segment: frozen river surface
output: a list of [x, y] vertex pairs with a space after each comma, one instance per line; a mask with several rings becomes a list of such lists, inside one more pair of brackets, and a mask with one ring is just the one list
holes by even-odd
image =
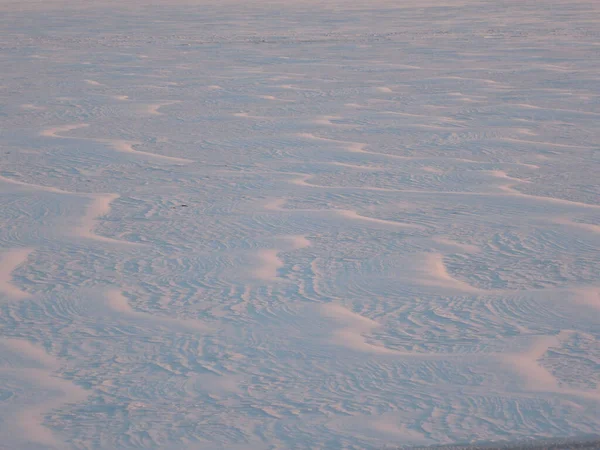
[[376, 449], [470, 441], [579, 436], [600, 430], [600, 5], [599, 1], [369, 2], [175, 2], [43, 2], [2, 0], [0, 6], [0, 444], [1, 450], [70, 449], [264, 450], [269, 449]]

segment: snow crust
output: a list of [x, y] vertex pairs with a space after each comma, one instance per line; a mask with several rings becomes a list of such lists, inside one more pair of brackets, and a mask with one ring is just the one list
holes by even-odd
[[53, 0], [0, 3], [0, 429], [0, 449], [375, 449], [484, 441], [583, 436], [600, 430], [600, 48], [600, 2], [583, 0], [531, 2], [444, 1], [304, 2], [231, 1], [75, 2]]

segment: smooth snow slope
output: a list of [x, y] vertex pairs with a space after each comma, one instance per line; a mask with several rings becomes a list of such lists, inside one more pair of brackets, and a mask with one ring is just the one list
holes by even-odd
[[460, 1], [290, 2], [55, 1], [0, 2], [0, 430], [0, 449], [374, 449], [461, 442], [581, 436], [600, 430], [600, 3], [593, 1]]

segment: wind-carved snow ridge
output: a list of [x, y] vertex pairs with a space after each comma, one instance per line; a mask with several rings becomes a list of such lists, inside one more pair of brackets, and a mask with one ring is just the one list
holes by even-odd
[[47, 186], [38, 185], [24, 182], [0, 176], [0, 182], [3, 182], [32, 191], [40, 191], [55, 194], [60, 194], [69, 197], [83, 197], [88, 199], [88, 204], [81, 218], [76, 220], [77, 225], [68, 227], [69, 235], [95, 240], [100, 242], [131, 246], [138, 246], [138, 243], [119, 240], [99, 235], [93, 231], [99, 218], [106, 215], [110, 212], [112, 202], [120, 197], [118, 194], [107, 194], [91, 193], [91, 194], [67, 191]]
[[147, 105], [143, 109], [146, 114], [153, 116], [162, 116], [163, 114], [160, 110], [161, 107], [168, 106], [173, 104], [180, 103], [180, 101], [170, 101], [172, 102], [167, 102], [163, 103]]
[[[133, 147], [142, 143], [139, 141], [132, 141], [120, 139], [96, 138], [66, 136], [63, 134], [76, 129], [89, 127], [90, 124], [84, 123], [80, 124], [72, 124], [44, 129], [40, 132], [40, 136], [64, 139], [75, 139], [84, 141], [87, 140], [106, 144], [114, 150], [118, 152], [128, 153], [176, 163], [189, 163], [193, 162], [192, 160], [145, 152], [136, 149]], [[151, 105], [148, 110], [150, 115], [161, 115], [158, 111], [158, 107], [166, 105]]]
[[589, 0], [533, 2], [407, 1], [350, 2], [339, 0], [280, 2], [274, 10], [264, 1], [190, 2], [49, 2], [0, 2], [1, 47], [0, 62], [0, 447], [20, 450], [199, 449], [206, 450], [291, 449], [358, 450], [582, 436], [600, 430], [600, 333], [597, 316], [600, 309], [599, 61], [597, 54], [599, 3]]
[[29, 294], [21, 289], [12, 282], [12, 272], [21, 265], [26, 262], [33, 249], [29, 248], [24, 248], [20, 249], [8, 249], [1, 253], [0, 254], [0, 293], [9, 298], [18, 299], [28, 298]]
[[111, 289], [106, 292], [107, 301], [109, 308], [120, 315], [125, 319], [130, 318], [130, 319], [166, 327], [181, 331], [182, 330], [197, 332], [205, 332], [208, 328], [202, 321], [191, 319], [183, 319], [167, 317], [161, 317], [147, 313], [136, 311], [132, 308], [123, 293], [116, 289]]
[[379, 327], [378, 323], [370, 319], [355, 313], [347, 309], [340, 305], [328, 304], [322, 307], [323, 314], [339, 323], [337, 331], [333, 331], [334, 343], [359, 351], [387, 354], [397, 354], [393, 350], [368, 343], [364, 335]]
[[116, 194], [98, 194], [90, 196], [90, 203], [84, 216], [82, 217], [80, 226], [76, 227], [75, 234], [78, 236], [109, 243], [132, 245], [136, 245], [137, 244], [117, 240], [101, 236], [93, 232], [93, 231], [97, 218], [101, 217], [109, 213], [111, 202], [120, 197]]
[[395, 221], [375, 218], [360, 214], [357, 211], [345, 209], [333, 209], [329, 210], [313, 209], [293, 209], [285, 208], [286, 201], [282, 199], [275, 199], [267, 202], [263, 207], [267, 210], [278, 211], [292, 213], [301, 213], [302, 215], [311, 214], [315, 216], [321, 216], [325, 215], [332, 216], [338, 216], [351, 222], [356, 221], [364, 223], [370, 223], [378, 225], [383, 225], [388, 228], [409, 229], [422, 229], [421, 225]]
[[527, 350], [517, 353], [509, 353], [501, 356], [501, 360], [511, 367], [523, 380], [523, 388], [529, 390], [550, 393], [567, 397], [578, 397], [596, 403], [600, 402], [600, 389], [590, 390], [582, 390], [563, 387], [557, 378], [546, 368], [540, 362], [541, 358], [554, 347], [559, 347], [561, 338], [569, 336], [570, 331], [566, 330], [561, 332], [558, 336], [541, 336], [534, 338], [532, 344]]
[[[88, 392], [84, 389], [69, 381], [58, 378], [53, 374], [60, 367], [60, 363], [42, 349], [23, 339], [6, 339], [2, 341], [3, 353], [3, 361], [8, 352], [8, 364], [0, 364], [0, 377], [9, 383], [23, 384], [25, 390], [22, 398], [10, 415], [3, 412], [4, 427], [10, 427], [12, 436], [18, 436], [22, 448], [64, 448], [68, 445], [59, 434], [45, 427], [45, 417], [55, 410], [63, 408], [70, 404], [75, 404], [83, 402], [88, 398]], [[33, 393], [38, 392], [38, 397], [28, 398]]]
[[278, 270], [286, 265], [279, 255], [284, 249], [289, 251], [302, 249], [310, 246], [310, 241], [304, 236], [298, 235], [296, 236], [283, 236], [278, 239], [281, 243], [281, 249], [262, 249], [257, 254], [258, 266], [253, 270], [257, 278], [267, 281], [274, 281], [278, 279]]

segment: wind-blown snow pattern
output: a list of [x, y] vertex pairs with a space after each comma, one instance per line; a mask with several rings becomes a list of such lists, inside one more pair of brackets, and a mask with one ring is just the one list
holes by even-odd
[[585, 436], [600, 431], [600, 3], [596, 1], [287, 1], [0, 1], [0, 449], [156, 449], [179, 450], [370, 449]]

